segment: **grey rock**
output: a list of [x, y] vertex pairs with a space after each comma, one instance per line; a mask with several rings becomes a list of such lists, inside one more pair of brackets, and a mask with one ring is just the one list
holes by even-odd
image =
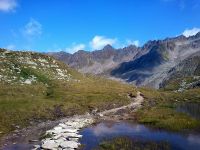
[[72, 141], [67, 141], [60, 143], [60, 146], [63, 148], [71, 148], [75, 149], [79, 147], [80, 143], [79, 143]]

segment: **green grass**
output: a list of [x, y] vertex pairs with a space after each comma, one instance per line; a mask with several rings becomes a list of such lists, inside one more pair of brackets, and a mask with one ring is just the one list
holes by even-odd
[[175, 111], [171, 108], [159, 107], [155, 107], [145, 110], [143, 110], [143, 109], [137, 112], [138, 120], [138, 122], [144, 124], [153, 126], [153, 127], [165, 129], [175, 131], [180, 131], [184, 129], [191, 129], [196, 128], [200, 126], [200, 122], [197, 120], [193, 119], [185, 114], [179, 113]]
[[[49, 119], [52, 120], [57, 119], [61, 117], [70, 116], [76, 114], [82, 114], [86, 112], [90, 112], [93, 108], [98, 108], [98, 110], [102, 110], [111, 108], [127, 104], [131, 101], [127, 97], [127, 93], [136, 93], [135, 88], [131, 86], [117, 82], [95, 77], [84, 77], [78, 74], [74, 74], [81, 82], [71, 81], [67, 82], [59, 81], [53, 81], [55, 80], [48, 81], [48, 86], [40, 82], [31, 85], [5, 84], [0, 84], [0, 132], [6, 134], [16, 129], [15, 126], [19, 126], [22, 128], [28, 126], [31, 121], [36, 122], [39, 120], [44, 121]], [[1, 137], [4, 134], [0, 134]]]
[[[2, 59], [0, 65], [0, 74], [3, 78], [0, 82], [0, 130], [1, 136], [15, 130], [17, 125], [21, 128], [28, 126], [32, 122], [44, 121], [49, 119], [51, 120], [58, 119], [62, 117], [69, 116], [76, 114], [83, 114], [97, 108], [99, 111], [127, 104], [131, 101], [126, 97], [130, 93], [136, 93], [135, 88], [129, 85], [92, 76], [83, 75], [75, 70], [70, 68], [62, 62], [57, 61], [51, 57], [42, 54], [30, 52], [21, 52], [7, 51], [3, 49], [0, 49], [0, 54]], [[24, 81], [31, 78], [34, 77], [35, 81], [30, 85], [24, 83]]]
[[181, 77], [183, 78], [176, 77], [175, 79], [171, 79], [168, 81], [166, 81], [166, 83], [164, 87], [162, 89], [165, 91], [174, 91], [179, 89], [180, 87], [181, 89], [181, 84], [184, 80], [186, 83], [187, 84], [198, 81], [200, 79], [196, 79], [192, 76], [187, 76], [189, 77]]
[[183, 93], [178, 93], [162, 91], [159, 91], [143, 88], [139, 90], [144, 94], [145, 98], [145, 100], [143, 108], [136, 112], [135, 116], [137, 121], [140, 123], [152, 126], [153, 127], [165, 129], [175, 131], [180, 131], [186, 129], [194, 129], [199, 127], [200, 125], [200, 121], [192, 118], [186, 114], [180, 113], [175, 110], [175, 105], [181, 102], [195, 102], [199, 103], [200, 101], [200, 89], [195, 89], [186, 91]]
[[114, 139], [102, 142], [95, 150], [162, 150], [170, 150], [170, 147], [168, 143], [164, 142], [157, 143], [153, 142], [145, 142], [141, 141], [133, 140], [127, 137], [117, 137], [119, 138], [114, 138]]

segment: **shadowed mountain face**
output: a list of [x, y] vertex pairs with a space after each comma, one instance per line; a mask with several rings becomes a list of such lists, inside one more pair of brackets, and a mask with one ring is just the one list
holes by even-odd
[[[62, 52], [58, 53], [51, 53], [54, 57], [66, 63], [70, 66], [84, 73], [91, 73], [97, 75], [104, 75], [117, 79], [121, 79], [127, 82], [135, 84], [139, 86], [148, 86], [158, 88], [162, 85], [162, 82], [168, 80], [172, 74], [170, 73], [173, 68], [175, 68], [188, 59], [196, 56], [197, 53], [200, 52], [200, 33], [193, 36], [187, 38], [184, 36], [179, 36], [175, 38], [168, 38], [164, 40], [152, 41], [147, 42], [143, 47], [136, 47], [132, 45], [122, 49], [115, 49], [109, 45], [106, 46], [101, 50], [91, 52], [87, 52], [82, 50], [72, 54]], [[197, 59], [191, 59], [191, 64]], [[189, 66], [193, 67], [194, 65]], [[176, 72], [173, 73], [176, 74]]]
[[[167, 74], [167, 79], [166, 77], [160, 86], [166, 89], [175, 88], [177, 89], [177, 86], [179, 89], [182, 85], [182, 89], [183, 88], [188, 86], [186, 86], [186, 84], [190, 85], [188, 87], [192, 87], [193, 88], [198, 86], [199, 88], [200, 86], [200, 52], [198, 52], [192, 55], [188, 58], [182, 61], [176, 66], [170, 69], [170, 70]], [[184, 83], [185, 85], [182, 84]]]

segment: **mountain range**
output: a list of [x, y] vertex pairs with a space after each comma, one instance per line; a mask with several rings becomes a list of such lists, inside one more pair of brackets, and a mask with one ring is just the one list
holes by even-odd
[[183, 36], [183, 35], [172, 38], [167, 38], [163, 40], [156, 40], [150, 41], [145, 44], [141, 47], [137, 47], [133, 45], [128, 46], [124, 48], [115, 49], [110, 45], [106, 45], [102, 50], [98, 50], [89, 52], [89, 51], [80, 50], [74, 54], [70, 54], [63, 51], [61, 52], [49, 53], [47, 54], [54, 57], [58, 60], [63, 62], [67, 64], [71, 67], [76, 69], [80, 72], [85, 73], [104, 76], [110, 78], [124, 81], [139, 86], [147, 86], [152, 87], [157, 89], [166, 86], [169, 81], [174, 79], [174, 77], [179, 78], [183, 78], [191, 76], [200, 76], [200, 33], [197, 33], [196, 35], [188, 37]]

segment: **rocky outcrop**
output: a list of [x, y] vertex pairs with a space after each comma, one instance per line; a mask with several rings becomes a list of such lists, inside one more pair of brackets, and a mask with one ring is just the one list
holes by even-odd
[[141, 93], [137, 91], [137, 96], [133, 96], [129, 95], [128, 97], [130, 98], [131, 102], [129, 105], [123, 106], [116, 108], [108, 110], [106, 110], [102, 112], [95, 112], [98, 110], [94, 110], [94, 112], [92, 115], [88, 114], [79, 116], [75, 116], [70, 118], [67, 118], [60, 123], [52, 129], [47, 131], [46, 132], [46, 138], [42, 140], [42, 144], [40, 145], [36, 145], [34, 146], [34, 150], [44, 149], [47, 150], [55, 150], [60, 149], [65, 150], [65, 149], [69, 150], [73, 150], [78, 148], [81, 144], [79, 142], [80, 138], [83, 136], [79, 134], [80, 130], [85, 127], [92, 124], [93, 123], [95, 123], [96, 119], [101, 119], [105, 120], [109, 118], [108, 116], [122, 110], [129, 110], [131, 109], [133, 113], [135, 111], [141, 107], [144, 99]]

